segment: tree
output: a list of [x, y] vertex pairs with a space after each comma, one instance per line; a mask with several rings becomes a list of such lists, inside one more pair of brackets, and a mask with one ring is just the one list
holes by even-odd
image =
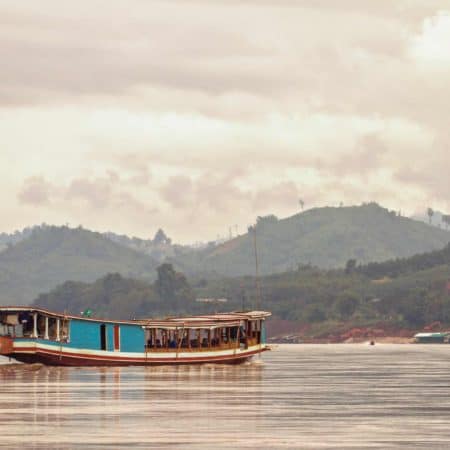
[[434, 210], [433, 209], [429, 207], [427, 210], [427, 214], [429, 218], [429, 224], [431, 225], [432, 218], [434, 214]]
[[171, 239], [167, 237], [167, 236], [164, 231], [160, 228], [159, 228], [154, 237], [153, 242], [156, 245], [165, 244], [169, 244], [171, 243]]
[[346, 264], [345, 273], [348, 274], [352, 273], [355, 270], [357, 261], [355, 260], [357, 259], [349, 259]]
[[155, 283], [155, 289], [162, 301], [166, 303], [175, 310], [179, 309], [182, 303], [193, 299], [193, 295], [191, 287], [187, 281], [186, 277], [181, 273], [175, 271], [172, 264], [164, 263], [157, 268], [158, 277]]
[[155, 283], [155, 287], [157, 292], [162, 299], [167, 301], [171, 301], [175, 297], [175, 293], [177, 288], [177, 276], [172, 264], [164, 263], [157, 268], [157, 279]]
[[310, 322], [322, 322], [326, 319], [326, 315], [323, 309], [319, 306], [313, 305], [308, 305], [310, 306], [305, 309], [305, 316], [309, 323]]
[[278, 221], [278, 219], [276, 215], [270, 214], [271, 215], [263, 216], [259, 216], [257, 217], [256, 226], [259, 227], [267, 225], [272, 225], [277, 223]]
[[299, 199], [299, 204], [301, 208], [302, 212], [304, 208], [304, 201], [303, 199]]
[[343, 292], [338, 298], [336, 302], [336, 309], [341, 319], [346, 319], [352, 316], [358, 307], [359, 301], [358, 297], [354, 293], [350, 292]]
[[450, 215], [443, 215], [442, 218], [442, 220], [445, 224], [447, 229], [449, 228], [450, 224]]
[[399, 309], [405, 320], [409, 324], [415, 326], [422, 326], [425, 322], [425, 310], [426, 298], [427, 290], [417, 288], [411, 291], [400, 300]]

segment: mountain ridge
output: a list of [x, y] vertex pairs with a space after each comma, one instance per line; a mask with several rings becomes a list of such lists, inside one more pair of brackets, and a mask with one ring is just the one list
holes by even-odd
[[450, 232], [401, 216], [374, 203], [370, 203], [361, 206], [316, 208], [280, 220], [272, 215], [258, 218], [257, 224], [249, 232], [223, 244], [199, 251], [194, 255], [188, 253], [180, 254], [178, 258], [171, 261], [181, 269], [189, 271], [191, 266], [195, 266], [199, 269], [229, 276], [250, 275], [254, 273], [254, 252], [253, 233], [256, 228], [257, 247], [261, 274], [278, 273], [294, 269], [299, 265], [311, 265], [326, 269], [344, 267], [348, 260], [354, 259], [363, 264], [413, 256], [413, 255], [442, 248], [450, 241]]
[[161, 231], [159, 240], [136, 240], [114, 236], [114, 241], [104, 233], [93, 232], [80, 227], [76, 228], [48, 226], [36, 227], [23, 239], [0, 252], [0, 304], [26, 304], [38, 295], [68, 280], [84, 282], [91, 282], [108, 273], [119, 273], [125, 276], [151, 281], [156, 277], [156, 267], [165, 262], [171, 263], [178, 270], [195, 279], [205, 278], [209, 279], [230, 276], [255, 275], [255, 264], [254, 229], [256, 233], [260, 274], [267, 275], [291, 271], [303, 266], [316, 266], [323, 269], [343, 268], [349, 260], [354, 260], [354, 265], [409, 257], [419, 253], [440, 249], [446, 246], [450, 240], [450, 232], [403, 217], [374, 203], [359, 206], [315, 208], [283, 219], [271, 215], [258, 218], [257, 224], [246, 233], [219, 245], [211, 243], [204, 248], [198, 249], [173, 244]]
[[52, 288], [56, 285], [67, 280], [90, 282], [107, 273], [119, 271], [125, 275], [131, 275], [145, 279], [152, 279], [157, 263], [150, 257], [115, 243], [100, 234], [80, 228], [73, 229], [66, 227], [53, 227], [49, 226], [42, 229], [35, 229], [30, 236], [0, 253], [0, 304], [25, 304], [29, 302], [38, 294]]

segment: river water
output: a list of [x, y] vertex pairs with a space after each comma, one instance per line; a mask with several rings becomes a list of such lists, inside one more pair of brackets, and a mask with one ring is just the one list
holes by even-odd
[[450, 345], [390, 345], [338, 344], [334, 345], [282, 345], [249, 363], [238, 366], [211, 365], [174, 367], [76, 368], [42, 368], [36, 371], [17, 370], [0, 373], [0, 446], [7, 448], [61, 449], [78, 447], [99, 448], [111, 447], [227, 449], [231, 448], [362, 449], [431, 449], [450, 448]]

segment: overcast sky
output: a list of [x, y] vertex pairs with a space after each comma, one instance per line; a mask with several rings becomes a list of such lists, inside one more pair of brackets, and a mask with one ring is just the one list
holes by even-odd
[[244, 1], [222, 0], [123, 0], [34, 1], [0, 0], [0, 232], [43, 222], [70, 225], [151, 237], [160, 226], [177, 242], [204, 240], [227, 234], [229, 225], [244, 231], [257, 215], [287, 216], [299, 212], [299, 198], [303, 198], [306, 208], [325, 205], [352, 204], [373, 200], [409, 215], [430, 206], [450, 213], [450, 0], [256, 0]]

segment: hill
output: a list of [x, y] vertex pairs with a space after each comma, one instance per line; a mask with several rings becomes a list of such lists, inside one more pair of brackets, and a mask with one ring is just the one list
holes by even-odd
[[48, 227], [34, 229], [30, 236], [24, 239], [0, 253], [0, 304], [27, 304], [40, 293], [46, 291], [67, 280], [82, 281], [92, 281], [110, 272], [119, 272], [126, 276], [132, 276], [149, 280], [155, 277], [156, 263], [151, 257], [115, 243], [100, 234], [79, 228], [73, 229], [66, 227]]
[[[410, 258], [379, 264], [375, 272], [371, 265], [335, 270], [326, 270], [305, 266], [293, 271], [262, 277], [261, 282], [263, 295], [261, 304], [256, 300], [255, 277], [224, 278], [211, 280], [199, 279], [188, 282], [182, 274], [176, 273], [170, 265], [164, 264], [158, 267], [158, 278], [153, 284], [123, 277], [118, 274], [110, 274], [92, 283], [67, 282], [36, 299], [33, 304], [58, 311], [77, 313], [87, 308], [93, 309], [96, 316], [116, 318], [145, 317], [157, 317], [176, 314], [193, 314], [244, 309], [264, 308], [273, 312], [273, 324], [277, 324], [277, 335], [294, 330], [301, 330], [310, 336], [329, 336], [356, 327], [371, 327], [379, 332], [380, 328], [392, 330], [406, 329], [417, 330], [427, 324], [440, 322], [443, 327], [450, 327], [450, 290], [448, 284], [450, 273], [450, 245], [443, 250], [427, 253]], [[212, 304], [200, 303], [193, 300], [199, 298], [226, 298], [228, 303]], [[274, 330], [269, 322], [269, 333]], [[374, 274], [383, 278], [373, 278]]]
[[411, 217], [412, 219], [426, 223], [436, 227], [445, 229], [449, 229], [450, 223], [450, 215], [444, 213], [440, 211], [436, 211], [430, 208], [425, 213], [421, 214], [417, 214]]
[[[326, 269], [344, 267], [349, 259], [354, 259], [361, 264], [411, 256], [415, 254], [442, 248], [450, 241], [449, 232], [396, 214], [374, 203], [359, 206], [334, 208], [334, 207], [317, 208], [280, 220], [274, 216], [259, 217], [256, 226], [257, 244], [261, 274], [278, 273], [294, 269], [299, 265], [306, 264]], [[245, 274], [254, 274], [255, 261], [254, 254], [253, 233], [252, 229], [247, 233], [218, 246], [212, 245], [201, 251], [180, 251], [172, 261], [180, 270], [192, 273], [201, 271], [233, 276]]]
[[47, 226], [45, 224], [37, 226], [31, 227], [27, 227], [22, 230], [21, 231], [17, 230], [13, 233], [9, 234], [4, 232], [0, 233], [0, 252], [1, 252], [11, 246], [30, 236], [34, 229], [43, 227]]
[[[183, 247], [176, 244], [172, 244], [172, 240], [166, 235], [162, 229], [158, 229], [153, 239], [142, 239], [135, 236], [131, 237], [121, 234], [117, 234], [112, 231], [101, 233], [104, 236], [122, 246], [130, 248], [141, 253], [145, 253], [153, 259], [162, 262], [168, 257], [174, 255], [174, 247]], [[44, 223], [37, 225], [26, 227], [22, 230], [17, 230], [9, 234], [4, 232], [0, 233], [0, 253], [27, 238], [34, 232], [56, 227]]]
[[[312, 334], [321, 335], [333, 332], [339, 327], [380, 326], [391, 328], [419, 329], [428, 323], [439, 322], [445, 327], [450, 327], [450, 245], [441, 250], [426, 253], [409, 258], [394, 260], [378, 264], [372, 264], [356, 267], [352, 269], [324, 270], [307, 266], [300, 267], [293, 271], [262, 277], [260, 281], [263, 293], [262, 308], [272, 311], [275, 318], [285, 322], [285, 327], [294, 324], [297, 329], [307, 329]], [[227, 278], [212, 280], [198, 280], [194, 285], [197, 295], [203, 297], [221, 296], [229, 299], [228, 307], [237, 307], [258, 308], [254, 276], [235, 278]]]
[[184, 275], [175, 271], [171, 265], [163, 264], [157, 268], [158, 275], [156, 281], [151, 284], [145, 281], [124, 277], [117, 273], [108, 274], [92, 283], [68, 281], [58, 286], [45, 294], [41, 294], [32, 304], [55, 311], [65, 311], [72, 314], [79, 314], [89, 308], [95, 317], [123, 319], [150, 317], [160, 317], [170, 315], [192, 313], [200, 311], [202, 306], [193, 301], [194, 297], [192, 290]]

